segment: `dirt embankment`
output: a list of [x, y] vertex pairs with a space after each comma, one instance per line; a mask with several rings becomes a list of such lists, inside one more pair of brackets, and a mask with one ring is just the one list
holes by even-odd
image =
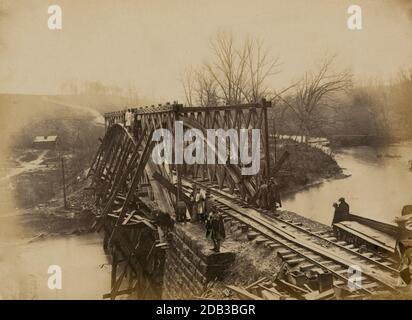
[[337, 178], [342, 178], [343, 176], [342, 171], [332, 154], [329, 154], [319, 148], [303, 143], [299, 143], [291, 140], [278, 147], [277, 154], [280, 155], [287, 151], [290, 155], [279, 171], [275, 176], [280, 186], [281, 190], [284, 194], [298, 191], [312, 184], [314, 184], [326, 179]]

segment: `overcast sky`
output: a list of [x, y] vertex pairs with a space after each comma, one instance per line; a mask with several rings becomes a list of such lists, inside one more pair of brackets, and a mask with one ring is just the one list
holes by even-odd
[[[179, 78], [186, 66], [199, 64], [210, 56], [210, 39], [220, 30], [231, 31], [238, 40], [248, 36], [259, 37], [281, 61], [280, 73], [273, 78], [273, 85], [280, 89], [298, 77], [306, 70], [312, 68], [315, 61], [327, 54], [339, 54], [338, 67], [350, 67], [358, 78], [380, 77], [387, 78], [395, 75], [401, 67], [412, 68], [412, 24], [405, 9], [406, 0], [286, 0], [52, 0], [0, 0], [1, 5], [0, 26], [0, 92], [37, 93], [41, 94], [58, 92], [63, 81], [69, 79], [96, 80], [125, 87], [132, 84], [139, 89], [140, 94], [160, 102], [182, 99], [182, 91]], [[350, 31], [346, 25], [348, 6], [354, 3], [361, 5], [363, 12], [363, 31]], [[59, 4], [63, 10], [63, 30], [53, 32], [47, 28], [47, 7], [51, 4]]]

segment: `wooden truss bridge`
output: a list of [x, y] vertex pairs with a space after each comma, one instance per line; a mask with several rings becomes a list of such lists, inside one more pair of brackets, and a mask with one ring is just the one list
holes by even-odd
[[[125, 126], [125, 110], [105, 114], [105, 135], [89, 170], [95, 195], [98, 214], [96, 225], [97, 230], [105, 229], [105, 248], [112, 251], [113, 261], [112, 292], [105, 296], [113, 298], [118, 294], [120, 286], [125, 277], [131, 279], [129, 288], [130, 292], [137, 288], [146, 287], [150, 294], [143, 290], [142, 296], [156, 296], [156, 285], [158, 274], [162, 268], [161, 262], [164, 248], [166, 244], [159, 236], [157, 226], [158, 210], [169, 215], [173, 220], [178, 201], [189, 203], [189, 197], [182, 192], [182, 177], [198, 178], [205, 182], [215, 183], [222, 189], [227, 189], [244, 197], [253, 198], [261, 182], [265, 180], [268, 173], [277, 169], [271, 163], [269, 151], [268, 113], [271, 103], [264, 100], [261, 103], [207, 107], [185, 107], [177, 103], [141, 108], [133, 108], [134, 127], [128, 130]], [[184, 130], [195, 128], [203, 132], [207, 129], [260, 129], [261, 169], [258, 174], [250, 176], [242, 176], [240, 166], [236, 164], [181, 164], [177, 165], [164, 163], [158, 166], [150, 159], [155, 143], [152, 139], [153, 133], [156, 129], [167, 129], [174, 134], [176, 121], [182, 121]], [[123, 269], [118, 276], [118, 270]]]
[[[140, 299], [160, 297], [162, 273], [165, 267], [165, 252], [169, 244], [167, 234], [175, 219], [175, 213], [182, 201], [190, 206], [190, 195], [195, 185], [208, 191], [210, 199], [222, 213], [227, 223], [236, 225], [251, 239], [259, 244], [277, 252], [285, 263], [296, 267], [295, 278], [303, 277], [302, 271], [321, 274], [333, 282], [334, 287], [345, 287], [350, 281], [351, 275], [347, 269], [356, 264], [363, 268], [362, 278], [363, 286], [358, 289], [359, 294], [365, 295], [388, 291], [396, 293], [397, 266], [392, 257], [380, 253], [362, 250], [357, 246], [338, 239], [329, 231], [319, 232], [303, 227], [301, 223], [280, 217], [274, 212], [257, 208], [243, 200], [255, 196], [260, 184], [279, 169], [286, 156], [280, 157], [278, 161], [271, 160], [269, 149], [268, 109], [272, 104], [264, 100], [260, 103], [209, 107], [184, 107], [178, 103], [133, 109], [134, 125], [129, 131], [125, 126], [125, 110], [105, 114], [105, 124], [106, 132], [89, 172], [92, 181], [98, 213], [95, 226], [97, 230], [105, 230], [105, 250], [111, 250], [112, 262], [112, 289], [103, 297], [115, 299], [118, 295], [134, 292]], [[257, 175], [242, 177], [240, 165], [234, 164], [176, 164], [171, 163], [155, 164], [150, 157], [155, 144], [152, 138], [156, 129], [167, 129], [174, 133], [176, 121], [182, 121], [184, 130], [195, 128], [203, 132], [207, 129], [261, 129], [261, 169]], [[306, 298], [313, 296], [307, 287], [301, 288], [297, 284], [289, 285], [277, 278], [277, 283], [266, 283], [264, 287], [267, 291]], [[252, 292], [241, 291], [249, 298], [259, 298], [255, 286]], [[128, 283], [127, 289], [122, 288], [127, 279]]]

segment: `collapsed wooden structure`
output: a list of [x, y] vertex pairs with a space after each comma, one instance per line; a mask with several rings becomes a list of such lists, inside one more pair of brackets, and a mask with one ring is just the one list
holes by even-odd
[[[164, 261], [164, 249], [168, 246], [167, 235], [173, 222], [175, 211], [179, 200], [188, 203], [188, 199], [181, 191], [181, 182], [183, 174], [189, 176], [218, 184], [220, 188], [226, 188], [243, 196], [254, 196], [259, 186], [271, 170], [269, 149], [267, 109], [271, 107], [271, 103], [264, 100], [261, 103], [201, 108], [202, 107], [184, 107], [178, 103], [133, 109], [134, 119], [134, 127], [128, 130], [124, 125], [125, 111], [114, 112], [105, 114], [105, 135], [89, 170], [98, 210], [95, 227], [105, 233], [105, 249], [110, 250], [112, 258], [112, 290], [104, 297], [114, 299], [117, 295], [134, 292], [139, 288], [138, 295], [139, 299], [159, 297]], [[242, 177], [239, 165], [175, 164], [164, 163], [158, 166], [150, 158], [155, 143], [152, 139], [153, 132], [157, 129], [167, 129], [174, 133], [174, 121], [183, 121], [184, 130], [195, 128], [202, 131], [206, 129], [261, 129], [261, 156], [263, 167], [257, 175]], [[129, 280], [127, 288], [124, 288], [125, 279]]]

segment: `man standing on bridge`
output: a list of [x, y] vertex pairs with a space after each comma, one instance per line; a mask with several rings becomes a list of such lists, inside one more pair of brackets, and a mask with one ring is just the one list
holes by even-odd
[[127, 109], [125, 113], [125, 126], [126, 128], [130, 133], [132, 124], [133, 118], [132, 120], [133, 116], [133, 115], [130, 109]]
[[225, 228], [222, 216], [217, 212], [215, 208], [212, 208], [206, 223], [206, 230], [207, 228], [206, 234], [207, 238], [210, 234], [212, 240], [214, 244], [214, 248], [212, 250], [216, 252], [220, 252], [220, 247], [221, 243], [225, 238]]

